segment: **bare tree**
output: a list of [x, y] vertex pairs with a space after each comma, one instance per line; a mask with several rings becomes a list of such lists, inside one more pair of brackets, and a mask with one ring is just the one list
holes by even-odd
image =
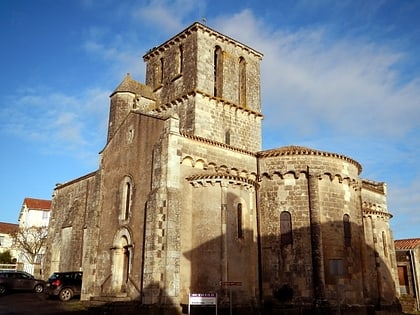
[[46, 242], [48, 229], [47, 226], [33, 226], [31, 227], [20, 227], [17, 231], [12, 234], [12, 238], [14, 243], [15, 248], [20, 250], [27, 260], [28, 262], [33, 264], [37, 262], [37, 257], [41, 254]]

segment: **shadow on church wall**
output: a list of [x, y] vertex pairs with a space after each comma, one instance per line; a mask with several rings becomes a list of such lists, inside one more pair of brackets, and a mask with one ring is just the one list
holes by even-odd
[[[236, 239], [236, 233], [230, 233], [228, 228], [226, 235], [208, 240], [192, 250], [182, 253], [190, 264], [190, 270], [185, 270], [185, 266], [181, 266], [182, 273], [191, 273], [189, 293], [217, 293], [218, 301], [218, 315], [231, 314], [230, 306], [233, 314], [337, 314], [339, 305], [341, 314], [374, 314], [375, 309], [391, 308], [395, 311], [399, 310], [392, 273], [385, 261], [381, 258], [377, 249], [365, 245], [360, 242], [362, 237], [355, 235], [350, 248], [345, 248], [338, 235], [334, 240], [336, 244], [335, 248], [324, 249], [322, 257], [324, 272], [320, 271], [323, 283], [315, 285], [317, 281], [314, 270], [319, 267], [312, 263], [314, 254], [307, 243], [302, 247], [303, 242], [311, 239], [310, 228], [293, 230], [293, 243], [282, 247], [279, 235], [263, 236], [257, 240], [253, 231], [243, 230], [243, 239]], [[159, 283], [155, 283], [145, 288], [142, 294], [153, 294], [156, 303], [152, 305], [145, 305], [140, 301], [113, 303], [105, 306], [108, 314], [118, 314], [123, 308], [125, 314], [188, 314], [188, 304], [176, 305], [165, 289]], [[193, 306], [189, 314], [215, 314], [215, 308], [211, 306]], [[334, 222], [321, 226], [321, 231], [328, 231], [336, 225], [339, 226], [343, 222]], [[188, 302], [188, 296], [183, 296], [180, 300]], [[358, 231], [358, 227], [352, 225], [352, 230]], [[249, 255], [255, 252], [255, 259]], [[237, 282], [230, 286], [228, 282]], [[340, 258], [342, 262], [335, 265]]]
[[[396, 295], [395, 272], [390, 269], [396, 267], [392, 249], [387, 251], [389, 257], [382, 257], [382, 244], [374, 244], [378, 248], [373, 248], [365, 244], [363, 235], [358, 234], [364, 230], [356, 225], [351, 225], [352, 237], [350, 244], [346, 247], [343, 234], [337, 227], [343, 226], [343, 222], [331, 222], [321, 226], [321, 231], [329, 236], [323, 234], [320, 257], [321, 265], [316, 265], [311, 243], [311, 228], [304, 228], [293, 230], [291, 244], [283, 245], [279, 235], [262, 236], [258, 241], [251, 230], [243, 230], [243, 239], [237, 239], [237, 232], [229, 233], [229, 226], [225, 235], [205, 242], [191, 251], [185, 252], [184, 256], [191, 262], [191, 271], [190, 292], [199, 293], [215, 292], [218, 296], [219, 306], [225, 311], [232, 303], [233, 309], [242, 308], [236, 314], [245, 314], [243, 307], [252, 310], [258, 310], [261, 300], [268, 315], [276, 309], [279, 315], [281, 309], [288, 308], [287, 315], [293, 309], [299, 313], [308, 310], [322, 309], [322, 314], [327, 314], [327, 311], [336, 312], [339, 304], [342, 313], [352, 313], [358, 308], [362, 313], [369, 309], [385, 309], [400, 310]], [[254, 261], [250, 255], [255, 251], [256, 255]], [[394, 245], [390, 241], [389, 246]]]

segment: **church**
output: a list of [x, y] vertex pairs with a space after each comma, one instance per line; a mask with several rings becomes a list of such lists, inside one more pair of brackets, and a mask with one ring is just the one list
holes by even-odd
[[398, 278], [393, 238], [389, 222], [392, 216], [387, 209], [386, 183], [361, 178], [362, 166], [351, 158], [340, 154], [299, 146], [289, 146], [262, 150], [262, 114], [260, 80], [260, 64], [263, 58], [262, 53], [197, 21], [160, 45], [149, 50], [143, 57], [146, 66], [145, 83], [138, 82], [128, 74], [110, 95], [109, 121], [106, 144], [100, 153], [98, 170], [56, 186], [53, 193], [47, 250], [42, 269], [46, 275], [56, 271], [83, 270], [82, 300], [137, 301], [142, 304], [176, 308], [181, 313], [192, 294], [217, 294], [217, 305], [255, 308], [264, 304], [373, 306], [382, 307], [393, 305], [398, 299]]

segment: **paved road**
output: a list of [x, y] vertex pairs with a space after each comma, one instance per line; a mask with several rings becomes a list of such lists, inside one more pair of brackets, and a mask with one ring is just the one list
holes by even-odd
[[0, 295], [0, 314], [3, 315], [77, 315], [81, 314], [92, 315], [103, 315], [104, 313], [99, 311], [95, 312], [86, 308], [79, 300], [75, 299], [68, 302], [62, 302], [57, 299], [47, 299], [45, 294], [38, 294], [30, 292], [26, 293], [11, 293], [3, 295]]

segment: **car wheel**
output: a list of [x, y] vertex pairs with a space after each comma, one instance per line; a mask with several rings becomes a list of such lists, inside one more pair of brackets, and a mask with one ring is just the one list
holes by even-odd
[[37, 284], [34, 288], [34, 292], [38, 293], [42, 293], [44, 290], [44, 288], [42, 284]]
[[0, 284], [0, 294], [4, 294], [6, 291], [6, 287], [5, 286]]
[[73, 291], [69, 288], [65, 288], [61, 290], [58, 296], [61, 301], [69, 301], [73, 296]]

